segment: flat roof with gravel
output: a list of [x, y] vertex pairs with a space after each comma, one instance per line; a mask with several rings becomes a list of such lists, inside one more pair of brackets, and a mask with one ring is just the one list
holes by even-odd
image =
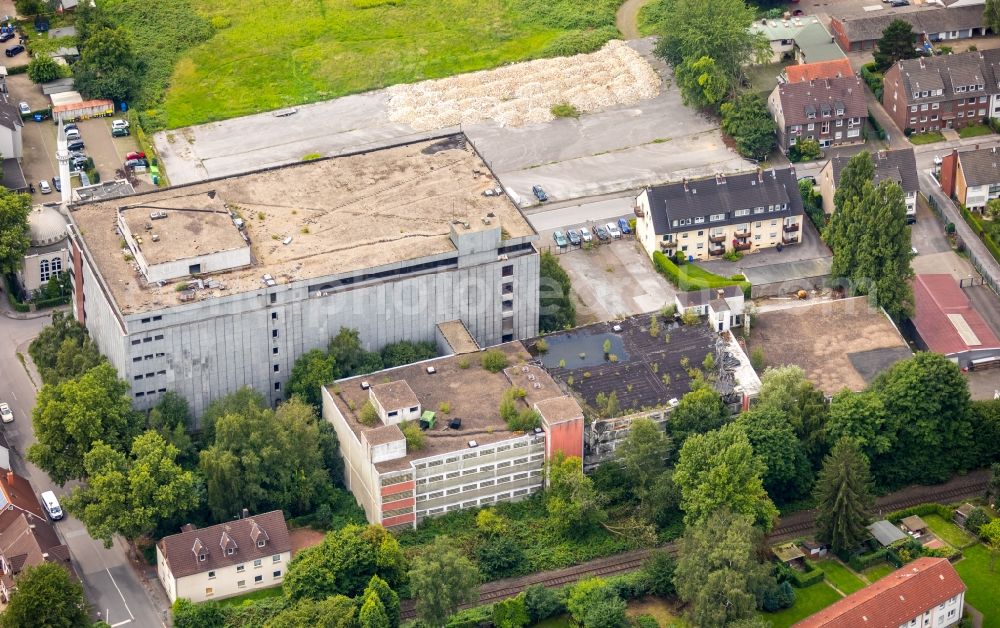
[[[484, 196], [482, 192], [499, 187], [497, 179], [462, 134], [450, 136], [139, 194], [120, 199], [75, 205], [71, 214], [94, 265], [98, 268], [122, 312], [128, 314], [180, 304], [180, 295], [173, 285], [148, 284], [134, 263], [123, 256], [115, 215], [122, 207], [165, 208], [230, 212], [233, 219], [242, 219], [254, 262], [251, 267], [213, 273], [213, 288], [197, 291], [196, 300], [262, 288], [262, 276], [267, 273], [279, 284], [372, 268], [455, 251], [450, 235], [453, 224], [463, 222], [475, 228], [490, 213], [493, 228], [499, 224], [509, 239], [535, 235], [533, 228], [506, 195]], [[236, 233], [232, 220], [203, 225], [199, 237], [208, 241], [228, 239]]]

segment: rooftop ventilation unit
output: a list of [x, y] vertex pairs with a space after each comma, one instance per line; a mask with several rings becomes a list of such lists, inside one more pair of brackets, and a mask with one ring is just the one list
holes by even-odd
[[612, 330], [616, 332], [620, 332], [623, 330], [622, 329], [621, 325], [617, 324], [615, 324], [614, 326], [613, 324]]
[[289, 245], [292, 241], [292, 237], [290, 236], [288, 236], [282, 241], [283, 245]]
[[469, 448], [473, 448], [478, 447], [478, 445], [477, 441], [473, 440], [469, 440], [471, 441], [468, 441], [468, 446]]
[[370, 389], [370, 385], [368, 381], [364, 380], [360, 382], [360, 386], [362, 390], [366, 390]]
[[273, 277], [269, 274], [264, 274], [262, 280], [266, 286], [271, 287], [276, 285], [276, 282]]
[[534, 427], [534, 432], [536, 435], [539, 434], [543, 433], [544, 430], [540, 427], [536, 427], [535, 429]]
[[429, 366], [427, 367], [426, 368], [426, 372], [429, 374], [435, 374], [437, 369], [433, 366]]
[[151, 240], [154, 242], [158, 242], [159, 240], [159, 235], [157, 234], [151, 234]]
[[167, 213], [164, 211], [155, 211], [150, 213], [150, 219], [155, 220], [163, 219], [167, 218]]

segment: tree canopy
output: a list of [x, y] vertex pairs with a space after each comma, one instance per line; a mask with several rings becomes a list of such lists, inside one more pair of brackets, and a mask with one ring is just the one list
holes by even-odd
[[543, 333], [565, 329], [576, 325], [576, 314], [575, 307], [571, 299], [571, 282], [569, 276], [559, 263], [555, 256], [548, 252], [543, 252], [540, 258], [539, 323], [539, 331]]
[[37, 442], [29, 447], [28, 458], [49, 474], [53, 481], [61, 485], [71, 479], [82, 479], [86, 475], [84, 460], [86, 454], [98, 440], [119, 451], [126, 451], [141, 428], [141, 416], [132, 410], [128, 384], [118, 378], [114, 367], [105, 362], [75, 378], [53, 385], [45, 384], [39, 394], [32, 418]]
[[57, 384], [68, 379], [76, 378], [105, 360], [90, 337], [85, 327], [75, 320], [69, 313], [62, 311], [54, 311], [50, 322], [29, 345], [29, 353], [41, 376], [44, 384]]
[[416, 599], [417, 616], [425, 623], [433, 628], [444, 626], [448, 617], [455, 613], [460, 604], [472, 602], [476, 599], [479, 576], [475, 567], [446, 536], [437, 536], [430, 547], [421, 555], [414, 558], [409, 573], [410, 588]]
[[760, 161], [766, 159], [777, 145], [776, 124], [763, 99], [758, 93], [746, 92], [738, 95], [720, 106], [722, 130], [735, 141], [738, 152], [745, 157]]
[[726, 507], [735, 513], [751, 517], [755, 524], [768, 531], [779, 513], [765, 491], [762, 478], [767, 468], [754, 453], [745, 431], [739, 425], [729, 424], [717, 430], [688, 438], [681, 450], [673, 478], [681, 492], [681, 508], [685, 514], [685, 526], [698, 526], [719, 509]]
[[673, 440], [678, 446], [682, 445], [685, 439], [694, 434], [702, 434], [721, 427], [730, 419], [730, 415], [719, 395], [709, 387], [702, 387], [685, 394], [670, 416], [668, 423], [668, 429]]
[[545, 495], [546, 506], [552, 526], [562, 534], [569, 536], [583, 536], [606, 519], [606, 514], [603, 508], [603, 498], [594, 488], [592, 479], [583, 473], [582, 460], [577, 457], [566, 457], [560, 452], [547, 464], [548, 484]]
[[24, 256], [28, 249], [30, 244], [28, 217], [31, 207], [31, 195], [17, 193], [4, 188], [0, 188], [0, 273], [11, 273], [21, 268]]
[[57, 628], [83, 628], [91, 625], [84, 596], [82, 584], [71, 576], [66, 569], [56, 563], [43, 563], [36, 566], [29, 566], [15, 578], [15, 589], [10, 602], [4, 612], [0, 614], [0, 628], [22, 628], [26, 626], [43, 626]]
[[714, 107], [726, 96], [729, 85], [728, 80], [712, 58], [707, 56], [696, 58], [690, 58], [685, 60], [675, 68], [675, 79], [682, 95], [683, 103], [688, 106], [697, 108]]
[[1000, 0], [986, 0], [985, 3], [983, 20], [985, 25], [991, 29], [995, 33], [1000, 32]]
[[625, 614], [626, 605], [614, 588], [603, 579], [595, 577], [583, 580], [574, 585], [567, 600], [567, 609], [578, 626], [584, 626], [588, 628], [621, 628], [628, 625]]
[[306, 626], [313, 628], [358, 628], [358, 606], [355, 600], [343, 595], [333, 595], [321, 600], [303, 599], [289, 605], [265, 623], [266, 628], [299, 628]]
[[920, 52], [915, 48], [916, 36], [909, 22], [899, 19], [895, 19], [884, 29], [882, 36], [876, 43], [873, 55], [875, 63], [878, 69], [883, 72], [898, 61], [902, 59], [911, 59], [920, 56]]
[[101, 28], [92, 34], [82, 45], [80, 60], [74, 66], [75, 86], [86, 96], [92, 98], [107, 98], [116, 101], [128, 101], [139, 90], [141, 71], [140, 64], [128, 35], [123, 29]]
[[133, 440], [130, 457], [98, 440], [84, 457], [84, 466], [87, 480], [85, 485], [75, 489], [65, 502], [66, 508], [84, 523], [89, 534], [111, 548], [114, 534], [120, 534], [130, 540], [152, 533], [160, 522], [176, 519], [196, 509], [200, 501], [199, 483], [193, 472], [184, 470], [175, 462], [178, 455], [177, 448], [169, 444], [155, 431], [147, 431]]
[[763, 475], [763, 483], [768, 495], [777, 503], [789, 503], [806, 495], [812, 486], [813, 473], [801, 442], [793, 430], [786, 414], [773, 407], [765, 406], [755, 408], [741, 414], [737, 423], [746, 433], [754, 453], [763, 463], [766, 469]]
[[63, 77], [63, 71], [61, 67], [55, 60], [55, 59], [47, 54], [41, 54], [36, 54], [29, 63], [28, 68], [28, 74], [31, 81], [37, 84], [49, 82]]
[[789, 424], [800, 441], [805, 454], [814, 468], [818, 469], [827, 450], [826, 434], [827, 406], [823, 392], [819, 390], [807, 379], [803, 370], [799, 366], [790, 365], [777, 368], [768, 368], [761, 377], [762, 384], [756, 409], [770, 408], [785, 415]]
[[815, 494], [817, 503], [816, 538], [831, 545], [832, 551], [842, 555], [857, 548], [869, 535], [865, 527], [868, 522], [870, 509], [873, 502], [871, 494], [871, 481], [868, 462], [853, 439], [844, 436], [835, 443], [830, 455], [825, 460], [816, 483]]

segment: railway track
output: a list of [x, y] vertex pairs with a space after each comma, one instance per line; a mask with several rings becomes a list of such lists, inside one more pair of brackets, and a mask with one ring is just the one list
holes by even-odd
[[[474, 604], [462, 605], [462, 609], [494, 602], [514, 596], [530, 586], [539, 584], [548, 587], [558, 587], [591, 577], [610, 576], [639, 569], [655, 549], [643, 549], [598, 559], [563, 569], [539, 573], [514, 579], [500, 580], [484, 584], [480, 587], [478, 600]], [[988, 472], [977, 472], [943, 486], [914, 487], [876, 499], [875, 510], [877, 515], [929, 502], [947, 502], [981, 494], [986, 485]], [[793, 513], [785, 523], [780, 522], [767, 538], [771, 541], [776, 541], [799, 537], [813, 530], [815, 517], [815, 510]], [[411, 619], [416, 616], [415, 607], [413, 600], [404, 600], [401, 604], [401, 619]], [[675, 556], [679, 549], [674, 542], [657, 548]]]

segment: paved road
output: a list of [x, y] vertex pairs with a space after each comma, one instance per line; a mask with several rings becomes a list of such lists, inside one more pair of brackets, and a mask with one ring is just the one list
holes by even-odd
[[543, 244], [548, 245], [551, 231], [613, 221], [621, 217], [634, 217], [633, 206], [635, 194], [630, 193], [623, 196], [613, 195], [583, 202], [564, 203], [554, 207], [535, 210], [528, 213], [528, 220], [543, 237]]
[[[95, 613], [99, 610], [112, 626], [132, 626], [151, 628], [163, 625], [163, 613], [155, 607], [138, 575], [128, 562], [124, 545], [120, 540], [112, 549], [105, 549], [103, 544], [92, 539], [79, 521], [71, 516], [54, 524], [58, 532], [69, 547], [75, 564], [83, 579], [86, 595]], [[35, 404], [36, 390], [32, 380], [16, 358], [17, 352], [27, 355], [27, 345], [48, 322], [48, 318], [13, 320], [0, 313], [0, 394], [0, 398], [10, 403], [15, 415], [15, 422], [4, 427], [8, 441], [16, 450], [13, 460], [14, 470], [27, 478], [38, 492], [53, 490], [59, 495], [66, 493], [70, 487], [60, 488], [52, 482], [44, 472], [23, 459], [23, 452], [35, 441], [31, 423], [30, 413]], [[0, 298], [6, 303], [6, 294], [0, 294]], [[35, 373], [34, 382], [39, 383]]]

